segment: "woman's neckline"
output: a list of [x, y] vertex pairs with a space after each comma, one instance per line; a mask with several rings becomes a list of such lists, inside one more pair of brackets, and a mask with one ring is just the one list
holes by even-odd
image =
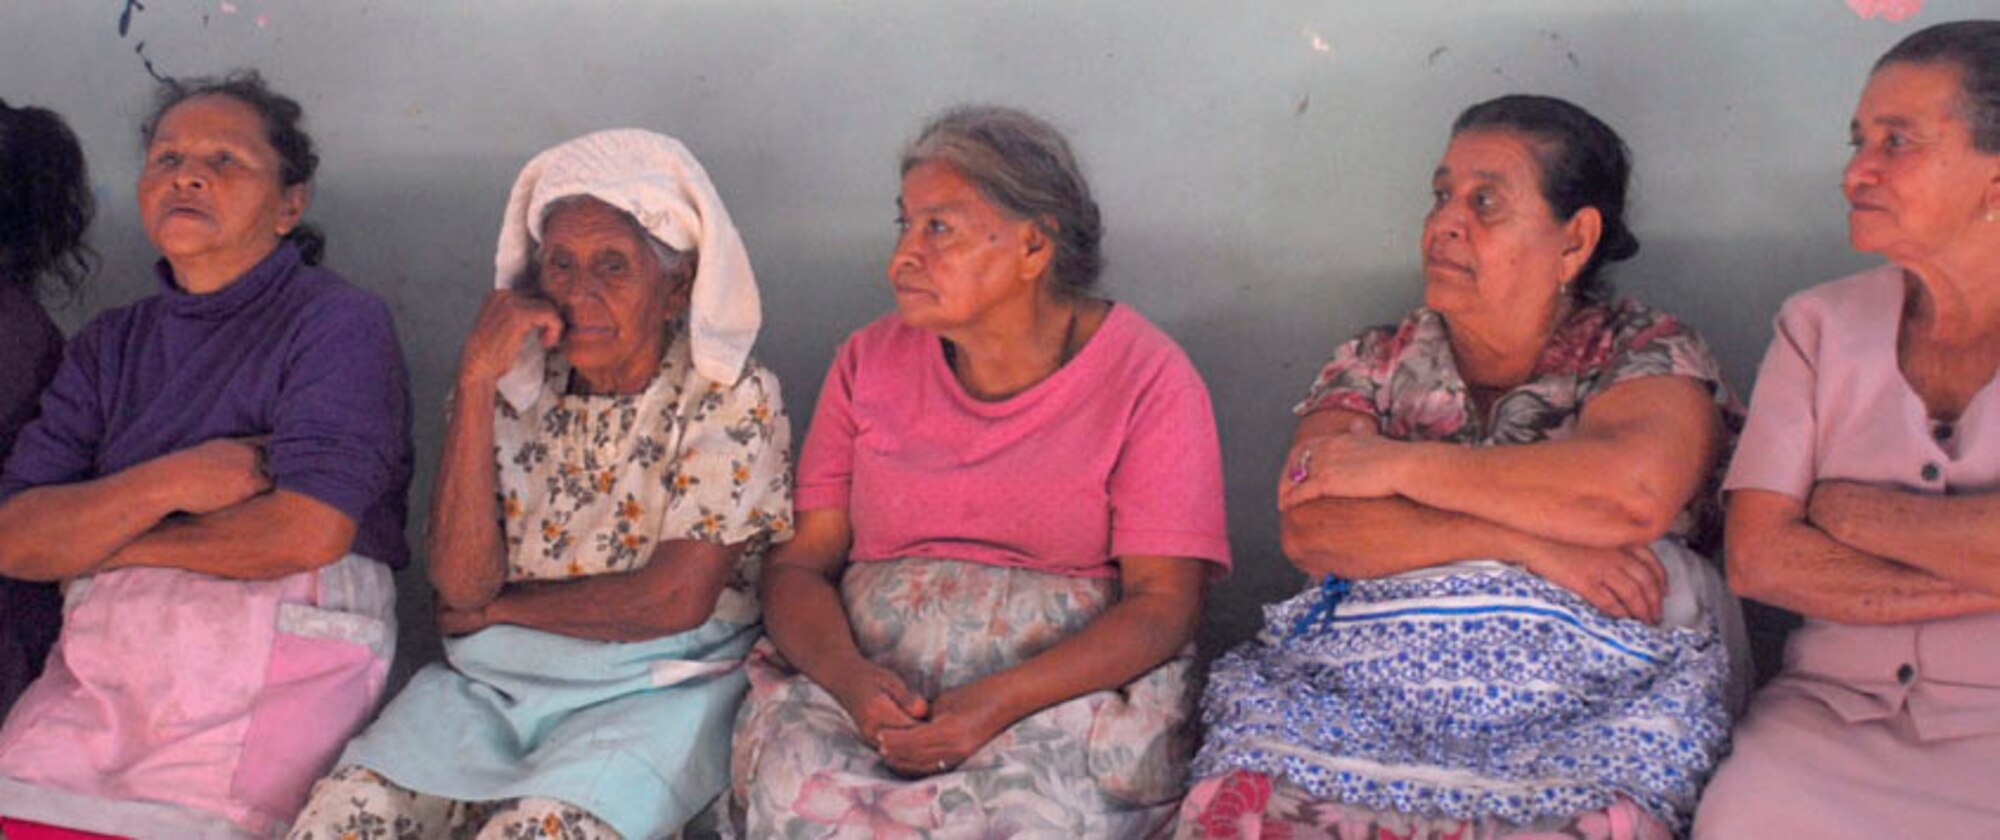
[[930, 354], [938, 371], [958, 398], [966, 403], [987, 407], [1003, 407], [1029, 397], [1063, 379], [1080, 366], [1078, 361], [1092, 354], [1092, 349], [1101, 343], [1096, 339], [1111, 328], [1121, 308], [1114, 301], [1103, 300], [1104, 314], [1094, 330], [1085, 335], [1080, 324], [1084, 317], [1081, 311], [1090, 301], [1082, 302], [1072, 309], [1071, 317], [1065, 328], [1064, 350], [1060, 363], [1045, 376], [1014, 392], [989, 398], [974, 394], [959, 377], [955, 364], [956, 346], [948, 340], [937, 336], [940, 352]]

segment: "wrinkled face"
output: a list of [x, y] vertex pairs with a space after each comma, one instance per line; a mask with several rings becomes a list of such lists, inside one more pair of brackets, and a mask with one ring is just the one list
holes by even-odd
[[1050, 246], [1029, 221], [1012, 218], [990, 204], [971, 183], [949, 165], [927, 161], [912, 168], [904, 177], [899, 201], [899, 238], [887, 270], [901, 317], [912, 326], [940, 333], [971, 326], [999, 307], [1035, 297], [1048, 264]]
[[1882, 68], [1869, 79], [1850, 126], [1853, 153], [1841, 182], [1849, 207], [1848, 220], [1851, 245], [1858, 251], [1878, 253], [1899, 264], [1927, 261], [1968, 243], [1990, 206], [2000, 207], [2000, 155], [1981, 154], [1972, 145], [1971, 130], [1959, 111], [1961, 92], [1958, 69], [1952, 65], [1897, 63]]
[[306, 185], [282, 186], [279, 155], [267, 140], [261, 119], [252, 107], [229, 96], [211, 95], [190, 98], [172, 107], [159, 119], [137, 186], [142, 223], [150, 240], [182, 277], [206, 267], [235, 268], [234, 276], [264, 258], [299, 221], [309, 196]]
[[650, 379], [667, 345], [667, 325], [687, 304], [687, 277], [669, 277], [631, 217], [599, 200], [587, 198], [558, 205], [545, 219], [537, 259], [537, 288], [557, 306], [565, 325], [560, 348], [574, 368], [590, 378], [638, 376], [641, 383]]
[[1422, 238], [1426, 305], [1446, 315], [1480, 315], [1505, 318], [1540, 317], [1554, 306], [1562, 284], [1574, 276], [1588, 258], [1587, 249], [1578, 254], [1574, 226], [1557, 220], [1541, 192], [1541, 167], [1534, 153], [1533, 139], [1513, 132], [1475, 129], [1455, 134], [1432, 178], [1434, 205], [1426, 217]]

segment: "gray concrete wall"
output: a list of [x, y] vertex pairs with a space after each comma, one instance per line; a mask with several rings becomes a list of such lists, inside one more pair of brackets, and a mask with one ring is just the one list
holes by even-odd
[[[0, 97], [61, 110], [86, 141], [102, 211], [92, 237], [106, 261], [83, 300], [58, 314], [66, 326], [150, 291], [150, 253], [131, 196], [139, 155], [135, 133], [156, 73], [191, 76], [251, 65], [306, 105], [324, 160], [311, 217], [331, 234], [329, 265], [392, 301], [414, 375], [419, 463], [412, 508], [425, 511], [441, 432], [440, 407], [462, 338], [487, 284], [500, 207], [519, 165], [540, 148], [599, 127], [643, 126], [683, 137], [711, 170], [747, 241], [767, 297], [767, 326], [757, 354], [782, 376], [793, 418], [803, 427], [836, 342], [892, 305], [881, 271], [892, 242], [897, 150], [930, 113], [964, 99], [1014, 104], [1045, 114], [1072, 134], [1108, 220], [1106, 293], [1137, 307], [1183, 343], [1210, 382], [1222, 430], [1237, 573], [1214, 592], [1204, 641], [1213, 648], [1248, 636], [1262, 603], [1290, 594], [1302, 580], [1277, 553], [1272, 487], [1292, 424], [1288, 411], [1328, 351], [1360, 327], [1393, 319], [1419, 301], [1416, 238], [1449, 120], [1468, 103], [1510, 91], [1558, 94], [1592, 109], [1625, 135], [1638, 160], [1634, 220], [1644, 250], [1613, 275], [1623, 290], [1684, 316], [1707, 335], [1746, 394], [1776, 306], [1790, 292], [1871, 263], [1846, 249], [1839, 185], [1848, 119], [1869, 63], [1896, 39], [1926, 23], [2000, 12], [2000, 3], [1939, 0], [1904, 24], [1861, 20], [1840, 0], [1251, 2], [1023, 0], [1011, 3], [880, 0], [230, 0], [6, 0], [0, 7]], [[404, 672], [436, 654], [420, 567], [404, 575]]]

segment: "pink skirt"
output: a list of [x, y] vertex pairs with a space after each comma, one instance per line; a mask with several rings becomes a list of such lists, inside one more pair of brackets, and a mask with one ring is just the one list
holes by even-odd
[[374, 708], [384, 686], [393, 645], [393, 580], [385, 566], [351, 554], [322, 569], [270, 580], [232, 580], [167, 568], [122, 569], [71, 582], [60, 636], [43, 675], [26, 691], [0, 730], [0, 817], [108, 834], [153, 837], [269, 836], [294, 817], [314, 779], [326, 772], [340, 747]]
[[1781, 677], [1757, 695], [1735, 732], [1735, 747], [1706, 789], [1693, 827], [1695, 838], [1786, 837], [1826, 840], [1897, 837], [2000, 837], [2000, 733], [1925, 741], [1918, 738], [1907, 711], [1879, 720], [1849, 722], [1789, 678]]

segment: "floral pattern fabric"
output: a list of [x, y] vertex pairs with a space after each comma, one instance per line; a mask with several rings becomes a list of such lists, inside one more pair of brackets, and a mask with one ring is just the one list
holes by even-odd
[[1670, 825], [1684, 829], [1705, 780], [1727, 743], [1729, 721], [1723, 702], [1729, 660], [1712, 618], [1687, 629], [1609, 618], [1574, 593], [1509, 564], [1467, 563], [1357, 582], [1318, 630], [1306, 620], [1323, 596], [1315, 588], [1267, 609], [1264, 632], [1214, 664], [1203, 711], [1210, 733], [1194, 768], [1203, 779], [1243, 769], [1283, 778], [1317, 798], [1378, 812], [1530, 826], [1602, 809], [1624, 796]]
[[310, 804], [294, 824], [288, 840], [429, 840], [434, 837], [467, 840], [615, 840], [621, 836], [614, 829], [579, 808], [557, 800], [531, 797], [485, 802], [466, 802], [409, 791], [365, 768], [349, 766], [316, 783]]
[[502, 399], [495, 415], [496, 468], [509, 560], [509, 580], [555, 580], [626, 571], [645, 566], [659, 542], [683, 539], [729, 544], [748, 542], [713, 616], [746, 624], [756, 618], [756, 574], [765, 547], [791, 537], [790, 431], [775, 376], [752, 359], [733, 388], [696, 374], [684, 333], [664, 355], [660, 372], [641, 394], [583, 397], [567, 393], [571, 369], [559, 354], [550, 354], [541, 395], [528, 409], [517, 411]]
[[[1219, 780], [1248, 775], [1276, 788], [1259, 819], [1304, 837], [1318, 828], [1373, 826], [1400, 835], [1485, 837], [1544, 829], [1570, 830], [1624, 802], [1668, 828], [1685, 828], [1701, 783], [1727, 743], [1728, 656], [1713, 615], [1684, 628], [1607, 618], [1573, 593], [1509, 565], [1474, 561], [1308, 591], [1268, 609], [1260, 636], [1215, 662], [1203, 704], [1209, 735], [1195, 764], [1201, 806], [1191, 803], [1180, 829], [1187, 836], [1240, 836], [1241, 820], [1199, 825], [1206, 805], [1242, 797], [1218, 797]], [[1505, 393], [1482, 418], [1455, 366], [1443, 317], [1421, 308], [1395, 328], [1373, 328], [1339, 348], [1294, 411], [1345, 410], [1374, 417], [1389, 438], [1489, 446], [1567, 439], [1588, 401], [1619, 383], [1646, 376], [1684, 376], [1702, 383], [1733, 424], [1736, 405], [1707, 346], [1676, 320], [1636, 302], [1581, 306], [1557, 327], [1527, 382]], [[1655, 550], [1672, 550], [1718, 523], [1713, 493], [1698, 493]]]
[[1205, 840], [1473, 840], [1668, 840], [1673, 836], [1666, 826], [1629, 800], [1621, 798], [1606, 808], [1520, 827], [1492, 817], [1474, 819], [1438, 818], [1369, 810], [1321, 800], [1295, 786], [1255, 772], [1235, 771], [1200, 783], [1185, 799], [1177, 835]]
[[[1117, 690], [1094, 692], [1037, 712], [1008, 728], [954, 770], [918, 779], [898, 777], [860, 739], [847, 713], [829, 693], [787, 665], [767, 641], [750, 658], [751, 691], [738, 720], [732, 759], [732, 821], [749, 837], [1133, 837], [1157, 830], [1169, 819], [1183, 789], [1186, 762], [1192, 750], [1190, 656], [1188, 651]], [[1012, 666], [1075, 634], [1116, 600], [1117, 582], [969, 562], [912, 558], [849, 565], [841, 592], [861, 652], [929, 697]]]

